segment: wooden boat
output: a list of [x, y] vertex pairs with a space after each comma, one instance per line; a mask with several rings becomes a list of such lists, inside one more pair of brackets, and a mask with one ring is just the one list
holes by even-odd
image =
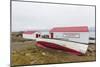
[[57, 40], [53, 39], [48, 39], [38, 38], [36, 39], [37, 43], [36, 45], [43, 48], [49, 48], [57, 50], [60, 50], [66, 52], [70, 54], [81, 55], [86, 53], [88, 46], [89, 45], [78, 43], [66, 41]]

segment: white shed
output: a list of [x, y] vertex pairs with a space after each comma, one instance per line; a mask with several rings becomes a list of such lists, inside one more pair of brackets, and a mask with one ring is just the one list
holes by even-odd
[[51, 36], [51, 38], [59, 39], [72, 41], [82, 43], [89, 43], [89, 31], [87, 26], [78, 26], [76, 27], [56, 27], [50, 30]]
[[40, 34], [40, 32], [32, 31], [27, 31], [23, 33], [23, 38], [28, 39], [35, 39], [39, 37], [40, 37], [41, 32]]

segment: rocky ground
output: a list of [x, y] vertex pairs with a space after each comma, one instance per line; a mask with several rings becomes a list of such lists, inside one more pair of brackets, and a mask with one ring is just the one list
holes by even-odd
[[95, 55], [96, 57], [95, 52], [96, 54], [95, 44], [89, 44], [88, 50], [86, 54], [81, 56], [71, 55], [61, 51], [49, 49], [46, 48], [46, 49], [41, 48], [36, 46], [35, 43], [37, 42], [30, 40], [26, 40], [20, 37], [11, 37], [12, 40], [11, 45], [11, 62], [12, 66], [19, 65], [27, 65], [34, 64], [32, 65], [37, 64], [49, 64], [56, 63], [73, 62], [88, 61], [95, 61], [96, 58]]

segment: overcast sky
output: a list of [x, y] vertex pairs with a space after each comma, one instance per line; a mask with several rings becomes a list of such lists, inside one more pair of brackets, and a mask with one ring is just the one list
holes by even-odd
[[94, 27], [95, 25], [95, 8], [91, 6], [82, 6], [66, 5], [54, 4], [38, 3], [22, 2], [14, 2], [16, 1], [12, 2], [12, 31], [17, 31], [28, 30], [43, 29], [50, 29], [54, 27], [60, 27], [65, 26], [63, 27], [72, 26], [85, 26]]

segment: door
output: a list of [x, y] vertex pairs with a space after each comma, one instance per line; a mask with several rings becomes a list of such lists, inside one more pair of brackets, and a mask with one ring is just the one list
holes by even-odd
[[38, 34], [36, 34], [36, 38], [40, 37], [38, 35]]
[[54, 34], [52, 32], [51, 34], [51, 38], [53, 38]]

